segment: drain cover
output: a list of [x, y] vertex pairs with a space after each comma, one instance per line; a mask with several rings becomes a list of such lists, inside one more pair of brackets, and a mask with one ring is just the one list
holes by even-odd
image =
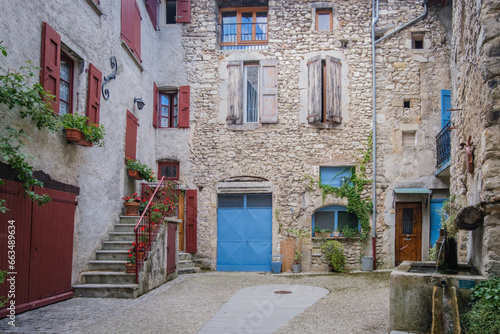
[[280, 290], [278, 291], [274, 291], [275, 294], [290, 294], [293, 292], [285, 290]]

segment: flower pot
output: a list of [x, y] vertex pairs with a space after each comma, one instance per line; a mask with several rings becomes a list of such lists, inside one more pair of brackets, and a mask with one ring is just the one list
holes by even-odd
[[296, 263], [292, 264], [292, 272], [295, 273], [300, 273], [301, 271], [301, 264], [294, 264]]
[[333, 236], [335, 237], [339, 237], [340, 236], [340, 232], [333, 232]]
[[140, 175], [138, 170], [130, 170], [129, 168], [128, 173], [129, 177], [130, 177], [134, 178], [138, 180], [142, 180], [142, 177]]
[[372, 271], [373, 269], [373, 257], [364, 257], [362, 258], [361, 259], [361, 270], [366, 271]]
[[140, 204], [139, 202], [124, 202], [125, 210], [125, 216], [137, 216], [139, 215], [138, 212]]
[[135, 273], [136, 269], [136, 264], [134, 263], [126, 263], [126, 273]]
[[91, 147], [94, 145], [93, 144], [86, 140], [84, 135], [83, 132], [77, 129], [64, 129], [66, 138], [68, 141], [81, 146], [87, 147]]
[[271, 255], [271, 259], [272, 271], [274, 274], [278, 274], [281, 273], [281, 269], [283, 261], [283, 255]]

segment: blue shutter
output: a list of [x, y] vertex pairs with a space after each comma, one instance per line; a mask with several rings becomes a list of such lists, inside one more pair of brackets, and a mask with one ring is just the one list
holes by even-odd
[[451, 112], [449, 111], [451, 108], [451, 91], [449, 90], [441, 90], [441, 128], [443, 128], [451, 119]]

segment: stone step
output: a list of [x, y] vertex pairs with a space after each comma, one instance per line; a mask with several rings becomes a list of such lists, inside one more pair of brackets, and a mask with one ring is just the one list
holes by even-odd
[[108, 237], [109, 241], [130, 241], [131, 244], [134, 240], [135, 242], [135, 233], [133, 232], [110, 232]]
[[137, 298], [138, 294], [139, 284], [85, 284], [73, 286], [74, 293], [74, 297], [106, 298]]
[[134, 232], [135, 224], [115, 224], [114, 227], [114, 231], [117, 232]]
[[125, 266], [126, 262], [125, 260], [121, 261], [117, 260], [93, 260], [88, 262], [89, 264], [89, 270], [92, 271], [104, 271], [123, 272], [126, 270]]
[[189, 260], [179, 260], [178, 267], [180, 269], [191, 268], [195, 267], [195, 265], [193, 261]]
[[135, 273], [115, 272], [108, 272], [88, 271], [90, 272], [85, 272], [81, 274], [81, 283], [84, 284], [135, 284]]
[[132, 241], [103, 241], [103, 244], [102, 249], [105, 250], [126, 250], [128, 251], [132, 245]]
[[178, 256], [179, 260], [192, 260], [192, 255], [191, 253], [179, 252], [178, 251]]
[[178, 275], [191, 274], [200, 272], [202, 271], [198, 268], [194, 267], [189, 267], [191, 268], [179, 268], [178, 271]]
[[140, 218], [140, 216], [126, 216], [122, 215], [121, 217], [120, 215], [120, 222], [118, 223], [123, 224], [136, 225]]
[[128, 250], [99, 250], [97, 251], [96, 252], [96, 260], [113, 260], [126, 261], [128, 257]]

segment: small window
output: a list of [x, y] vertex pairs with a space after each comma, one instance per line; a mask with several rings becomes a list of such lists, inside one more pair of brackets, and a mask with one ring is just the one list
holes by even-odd
[[158, 163], [158, 173], [160, 180], [163, 176], [168, 180], [179, 180], [179, 162], [177, 161], [161, 161], [159, 162]]
[[416, 145], [416, 132], [414, 131], [403, 131], [402, 134], [402, 146], [407, 147], [412, 147]]
[[60, 89], [59, 110], [59, 114], [62, 115], [72, 113], [73, 89], [73, 81], [74, 61], [68, 56], [62, 52], [60, 62]]
[[177, 0], [167, 0], [166, 3], [166, 23], [169, 24], [175, 24], [176, 22], [177, 4]]
[[344, 184], [349, 182], [352, 174], [354, 173], [354, 167], [348, 166], [350, 167], [320, 167], [320, 183], [324, 185], [329, 185], [335, 187], [340, 187]]
[[163, 128], [178, 128], [178, 96], [177, 91], [172, 91], [168, 92], [160, 92], [160, 111], [159, 115], [160, 119], [159, 125]]
[[412, 37], [412, 49], [423, 49], [424, 47], [424, 34], [420, 33], [414, 33], [416, 34], [412, 34], [411, 39]]
[[403, 103], [404, 108], [410, 108], [410, 100], [404, 100]]
[[330, 9], [320, 9], [316, 10], [316, 30], [331, 30], [333, 29], [332, 24], [332, 10]]

